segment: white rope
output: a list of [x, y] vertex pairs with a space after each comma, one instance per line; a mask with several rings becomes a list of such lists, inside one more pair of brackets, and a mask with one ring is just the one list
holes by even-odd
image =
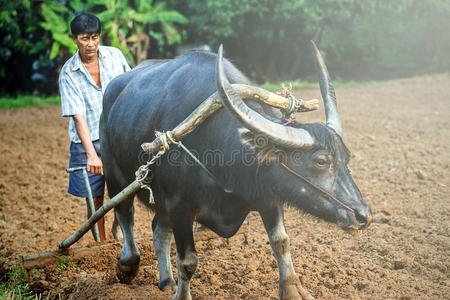
[[172, 139], [171, 134], [171, 132], [170, 131], [164, 132], [155, 131], [155, 136], [160, 139], [164, 151], [167, 151], [170, 147], [169, 140], [173, 143], [177, 143]]
[[[172, 143], [183, 149], [202, 169], [218, 184], [220, 185], [219, 181], [217, 179], [201, 161], [186, 147], [183, 145], [181, 141], [175, 141], [172, 137], [170, 133], [171, 132], [166, 132], [165, 135], [168, 140]], [[231, 190], [228, 189], [224, 187], [222, 187], [225, 192], [227, 193], [231, 193]]]
[[[180, 141], [176, 141], [173, 139], [171, 131], [163, 132], [155, 131], [155, 136], [161, 141], [162, 147], [154, 157], [148, 162], [144, 165], [140, 166], [138, 170], [135, 173], [137, 181], [141, 184], [141, 188], [149, 189], [150, 196], [149, 203], [151, 204], [155, 204], [152, 190], [148, 184], [144, 182], [150, 171], [150, 166], [154, 164], [165, 152], [169, 150], [171, 144], [175, 144], [182, 149], [189, 155], [193, 158], [195, 162], [199, 164], [202, 169], [214, 180], [218, 182], [216, 178], [196, 156], [187, 148]], [[225, 188], [223, 189], [227, 192], [232, 192]]]
[[292, 83], [289, 83], [289, 87], [286, 87], [283, 83], [281, 86], [282, 88], [281, 95], [289, 100], [288, 107], [284, 109], [280, 109], [285, 119], [294, 119], [295, 117], [295, 113], [299, 112], [301, 107], [303, 107], [305, 103], [302, 99], [298, 99], [293, 95], [292, 88]]
[[149, 201], [150, 204], [155, 204], [152, 190], [148, 183], [144, 182], [148, 175], [150, 171], [150, 166], [154, 164], [170, 147], [169, 141], [173, 143], [177, 143], [171, 138], [171, 131], [163, 132], [155, 131], [155, 136], [160, 139], [163, 149], [159, 150], [157, 154], [153, 156], [151, 160], [144, 165], [141, 165], [135, 173], [136, 179], [141, 185], [141, 188], [148, 190], [150, 194]]

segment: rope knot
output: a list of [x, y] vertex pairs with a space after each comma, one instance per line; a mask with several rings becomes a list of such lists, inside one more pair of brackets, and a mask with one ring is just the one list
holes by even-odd
[[292, 88], [292, 84], [290, 82], [288, 87], [287, 87], [283, 84], [281, 85], [282, 89], [280, 93], [284, 97], [288, 98], [289, 101], [288, 106], [286, 109], [282, 109], [280, 110], [283, 115], [284, 118], [288, 120], [292, 120], [295, 118], [294, 114], [299, 111], [302, 106], [304, 106], [304, 101], [301, 99], [297, 99], [293, 94]]
[[155, 136], [161, 141], [162, 145], [164, 151], [167, 151], [170, 147], [170, 143], [175, 143], [175, 141], [173, 140], [171, 131], [162, 132], [158, 131], [155, 131]]

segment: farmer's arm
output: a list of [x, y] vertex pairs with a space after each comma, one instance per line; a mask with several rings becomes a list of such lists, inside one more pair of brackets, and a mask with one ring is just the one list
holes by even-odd
[[62, 116], [67, 117], [72, 117], [74, 122], [77, 133], [87, 153], [87, 163], [86, 170], [92, 173], [103, 173], [102, 163], [97, 154], [93, 145], [89, 131], [85, 115], [86, 107], [81, 95], [73, 80], [68, 74], [61, 72], [59, 79], [59, 85], [61, 97]]
[[73, 115], [72, 117], [74, 121], [76, 130], [81, 141], [86, 151], [87, 157], [87, 171], [95, 174], [99, 173], [103, 174], [102, 162], [98, 156], [92, 142], [87, 123], [85, 115]]

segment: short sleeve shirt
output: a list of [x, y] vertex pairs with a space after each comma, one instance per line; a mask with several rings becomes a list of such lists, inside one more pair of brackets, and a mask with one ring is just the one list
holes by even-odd
[[[101, 87], [97, 86], [81, 60], [78, 52], [67, 61], [61, 70], [59, 77], [59, 86], [61, 98], [62, 116], [67, 117], [75, 115], [84, 115], [86, 119], [92, 141], [99, 140], [99, 121], [103, 106], [102, 101], [103, 95], [110, 81], [117, 76], [131, 69], [130, 68], [125, 58], [120, 50], [113, 47], [103, 46], [99, 46], [98, 50], [99, 56], [99, 66]], [[73, 118], [70, 118], [69, 125], [69, 136], [71, 141], [77, 143], [81, 142], [76, 130]]]

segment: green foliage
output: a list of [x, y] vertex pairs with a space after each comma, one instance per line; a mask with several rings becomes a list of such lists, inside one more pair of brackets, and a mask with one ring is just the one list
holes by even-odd
[[[111, 45], [119, 48], [126, 54], [133, 64], [137, 64], [147, 58], [151, 43], [150, 38], [155, 39], [159, 48], [162, 49], [166, 44], [170, 45], [181, 42], [181, 35], [174, 24], [187, 24], [187, 19], [176, 10], [167, 10], [164, 2], [153, 3], [147, 0], [119, 1], [120, 0], [107, 2], [100, 0], [95, 3], [99, 5], [103, 2], [103, 11], [97, 14], [104, 24], [105, 29], [110, 41]], [[129, 5], [131, 1], [134, 5]]]
[[49, 55], [49, 59], [53, 60], [59, 55], [62, 47], [67, 49], [68, 53], [72, 55], [76, 52], [77, 48], [68, 34], [70, 31], [70, 25], [69, 21], [74, 17], [73, 13], [69, 9], [79, 8], [77, 5], [79, 1], [68, 1], [68, 8], [57, 1], [51, 0], [45, 0], [41, 7], [41, 13], [45, 21], [40, 23], [40, 26], [47, 31], [51, 33], [52, 38], [51, 49]]
[[[149, 57], [172, 57], [176, 45], [184, 41], [196, 44], [207, 44], [216, 50], [220, 42], [224, 44], [226, 55], [251, 78], [259, 82], [296, 81], [300, 79], [315, 82], [315, 68], [309, 41], [313, 38], [324, 53], [332, 78], [365, 80], [403, 77], [435, 72], [447, 72], [450, 68], [450, 37], [450, 1], [435, 0], [228, 0], [15, 0], [0, 0], [0, 93], [31, 93], [38, 85], [30, 79], [34, 71], [32, 66], [38, 67], [51, 58], [59, 66], [77, 50], [70, 37], [69, 25], [74, 16], [83, 11], [95, 14], [103, 21], [102, 43], [120, 48], [134, 65]], [[55, 88], [41, 83], [40, 88], [47, 93]], [[57, 82], [53, 77], [49, 82]], [[53, 74], [44, 74], [49, 78]]]
[[227, 56], [235, 59], [235, 63], [253, 78], [262, 81], [274, 81], [303, 78], [315, 73], [315, 68], [309, 41], [314, 39], [325, 54], [332, 75], [347, 78], [389, 78], [401, 76], [409, 76], [420, 73], [444, 71], [450, 68], [448, 57], [450, 50], [450, 40], [447, 35], [450, 30], [450, 2], [439, 0], [376, 0], [235, 0], [225, 1], [219, 0], [168, 0], [172, 8], [184, 9], [183, 13], [189, 17], [188, 40], [193, 43], [206, 43], [216, 49], [220, 43], [224, 44]]
[[[377, 5], [367, 2], [362, 14], [358, 15], [355, 19], [359, 26], [345, 35], [338, 36], [337, 34], [331, 35], [328, 43], [340, 46], [334, 51], [337, 58], [334, 63], [339, 63], [337, 59], [348, 62], [340, 66], [343, 72], [349, 72], [353, 68], [347, 64], [360, 60], [363, 71], [378, 74], [384, 77], [409, 76], [420, 73], [447, 71], [450, 67], [450, 61], [447, 57], [450, 50], [450, 40], [447, 35], [450, 30], [450, 2], [438, 0], [423, 0], [419, 1], [399, 0], [397, 1], [383, 1]], [[344, 47], [347, 43], [351, 47]]]
[[[245, 71], [252, 77], [266, 81], [277, 81], [281, 79], [295, 79], [300, 75], [312, 73], [315, 67], [307, 61], [312, 59], [306, 55], [311, 54], [309, 39], [320, 39], [324, 29], [332, 20], [336, 22], [350, 18], [357, 1], [351, 0], [284, 0], [280, 1], [264, 0], [234, 0], [228, 1], [212, 0], [205, 3], [201, 0], [186, 0], [181, 3], [177, 1], [170, 2], [177, 7], [186, 6], [190, 20], [189, 37], [193, 42], [213, 44], [214, 49], [222, 42], [230, 57], [236, 58], [238, 65], [242, 65]], [[302, 70], [303, 74], [297, 71]]]
[[60, 104], [60, 96], [43, 97], [28, 95], [26, 96], [21, 96], [12, 98], [8, 97], [0, 97], [0, 109], [6, 109], [26, 107], [37, 106], [42, 106], [55, 105]]
[[38, 9], [36, 2], [29, 0], [18, 0], [14, 1], [6, 0], [0, 0], [0, 79], [0, 92], [19, 86], [19, 82], [16, 74], [21, 74], [22, 84], [27, 82], [31, 72], [31, 63], [36, 59], [36, 53], [45, 49], [46, 45], [40, 40], [39, 33], [39, 16], [34, 12]]
[[35, 299], [35, 297], [30, 289], [28, 285], [27, 274], [26, 270], [22, 267], [15, 266], [17, 267], [8, 271], [0, 284], [0, 299]]
[[[13, 51], [26, 52], [31, 46], [30, 42], [26, 38], [24, 30], [21, 26], [20, 22], [25, 21], [25, 18], [21, 18], [23, 14], [30, 16], [30, 1], [23, 0], [21, 1], [14, 1], [0, 0], [0, 4], [2, 8], [0, 12], [0, 31], [3, 38], [1, 41], [0, 56], [2, 62], [11, 56]], [[5, 76], [5, 70], [3, 66], [0, 69], [0, 78]], [[26, 24], [30, 26], [29, 30], [33, 30], [33, 24]]]
[[147, 58], [151, 43], [150, 38], [155, 39], [157, 46], [162, 49], [166, 45], [171, 45], [182, 42], [182, 35], [175, 24], [187, 24], [187, 19], [177, 11], [167, 9], [165, 2], [154, 2], [147, 0], [89, 0], [85, 1], [77, 0], [67, 0], [65, 5], [53, 0], [44, 0], [41, 13], [45, 21], [40, 24], [43, 28], [51, 33], [53, 40], [49, 57], [53, 59], [58, 56], [64, 56], [65, 52], [60, 52], [65, 49], [71, 56], [78, 50], [70, 37], [70, 23], [76, 12], [85, 11], [97, 15], [102, 22], [104, 42], [120, 49], [130, 60], [133, 64], [138, 63]]
[[61, 275], [62, 273], [62, 272], [66, 270], [70, 267], [72, 263], [71, 258], [70, 256], [62, 255], [63, 256], [59, 256], [58, 265], [58, 270]]

